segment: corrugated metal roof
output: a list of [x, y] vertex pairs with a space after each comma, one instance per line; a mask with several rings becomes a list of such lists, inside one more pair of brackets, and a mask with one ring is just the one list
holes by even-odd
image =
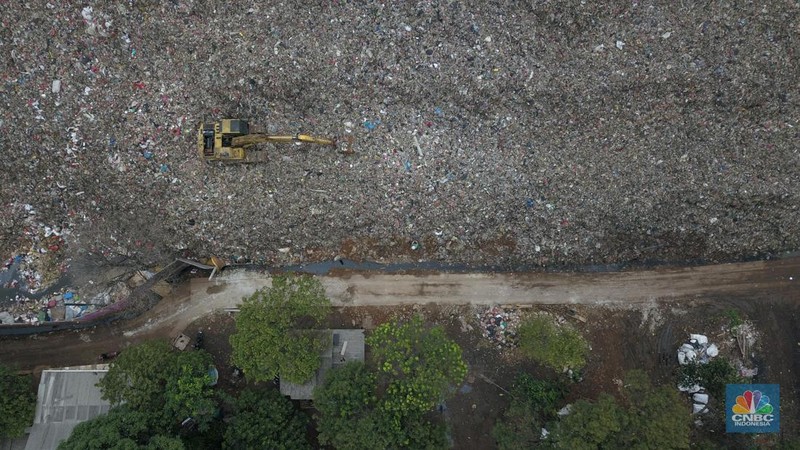
[[24, 450], [26, 445], [27, 439], [27, 435], [18, 438], [12, 439], [0, 439], [0, 450]]
[[33, 450], [56, 449], [59, 443], [69, 437], [73, 429], [77, 424], [108, 412], [110, 405], [108, 401], [102, 399], [100, 390], [96, 385], [106, 374], [108, 370], [44, 370], [39, 385], [35, 417], [25, 450]]

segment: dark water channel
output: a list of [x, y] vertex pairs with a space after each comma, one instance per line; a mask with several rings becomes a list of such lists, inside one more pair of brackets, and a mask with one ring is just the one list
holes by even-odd
[[[45, 289], [39, 290], [35, 293], [30, 293], [25, 279], [20, 270], [21, 258], [16, 257], [7, 270], [0, 272], [0, 311], [6, 305], [14, 300], [18, 295], [37, 300], [70, 285], [71, 281], [69, 274], [63, 276], [53, 284], [49, 286]], [[16, 287], [4, 287], [14, 281], [18, 282]]]

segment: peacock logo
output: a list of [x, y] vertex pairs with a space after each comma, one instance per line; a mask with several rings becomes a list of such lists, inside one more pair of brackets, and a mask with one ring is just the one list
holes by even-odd
[[726, 413], [726, 432], [733, 433], [776, 433], [780, 431], [780, 387], [776, 384], [727, 384], [726, 389], [725, 406]]
[[732, 411], [734, 414], [751, 415], [755, 414], [766, 415], [773, 413], [773, 407], [770, 403], [770, 398], [758, 390], [745, 390], [743, 394], [736, 397], [736, 404], [732, 406]]

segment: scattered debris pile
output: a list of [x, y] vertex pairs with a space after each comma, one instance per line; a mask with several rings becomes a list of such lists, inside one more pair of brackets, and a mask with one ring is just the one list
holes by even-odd
[[93, 305], [84, 304], [76, 293], [68, 289], [61, 289], [52, 293], [36, 298], [18, 294], [3, 305], [3, 309], [0, 313], [0, 324], [38, 324], [44, 322], [54, 321], [71, 320], [93, 310]]
[[683, 365], [693, 362], [697, 362], [705, 364], [709, 362], [711, 358], [716, 357], [719, 353], [718, 347], [714, 344], [709, 344], [708, 338], [704, 335], [698, 334], [690, 334], [690, 340], [679, 348], [678, 353], [678, 362]]
[[756, 332], [753, 326], [750, 322], [744, 322], [731, 329], [734, 339], [742, 358], [747, 359], [752, 355], [752, 349], [756, 339]]
[[752, 359], [754, 355], [753, 350], [757, 340], [757, 330], [751, 322], [746, 321], [730, 329], [733, 336], [733, 341], [739, 351], [741, 359], [737, 359], [735, 364], [740, 376], [744, 378], [752, 378], [758, 374], [758, 367], [748, 368], [743, 361], [748, 361]]
[[[716, 344], [709, 343], [707, 336], [700, 334], [690, 334], [690, 339], [679, 347], [677, 354], [678, 361], [680, 365], [685, 365], [693, 363], [707, 364], [710, 360], [719, 355], [719, 350]], [[693, 404], [693, 414], [703, 414], [708, 412], [708, 403], [709, 397], [704, 388], [696, 384], [692, 386], [678, 386], [679, 390], [687, 393], [692, 396]]]
[[13, 245], [11, 256], [0, 269], [0, 285], [5, 288], [14, 289], [21, 288], [31, 293], [35, 293], [40, 289], [50, 285], [61, 277], [68, 267], [63, 254], [65, 243], [64, 238], [70, 234], [70, 229], [59, 225], [49, 226], [35, 220], [37, 212], [30, 204], [21, 204], [11, 203], [8, 208], [12, 210], [19, 210], [26, 218], [19, 222], [23, 228], [21, 235]]
[[482, 313], [476, 315], [478, 320], [481, 325], [483, 336], [497, 344], [498, 348], [509, 348], [515, 346], [517, 341], [517, 330], [520, 320], [520, 314], [515, 308], [507, 308], [499, 306], [491, 306]]
[[73, 320], [100, 309], [105, 306], [118, 302], [128, 297], [134, 288], [154, 275], [150, 272], [144, 271], [138, 271], [125, 282], [117, 281], [99, 289], [94, 289], [90, 286], [80, 292], [68, 287], [64, 287], [39, 295], [21, 290], [16, 294], [0, 304], [0, 324], [31, 324], [35, 325], [44, 322]]

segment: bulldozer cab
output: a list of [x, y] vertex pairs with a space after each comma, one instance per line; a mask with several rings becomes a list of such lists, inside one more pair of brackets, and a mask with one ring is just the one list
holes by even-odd
[[218, 161], [243, 161], [246, 157], [244, 148], [238, 148], [233, 146], [233, 138], [246, 135], [250, 133], [248, 121], [239, 119], [226, 119], [218, 122], [210, 123], [201, 123], [198, 131], [198, 147], [202, 159]]

